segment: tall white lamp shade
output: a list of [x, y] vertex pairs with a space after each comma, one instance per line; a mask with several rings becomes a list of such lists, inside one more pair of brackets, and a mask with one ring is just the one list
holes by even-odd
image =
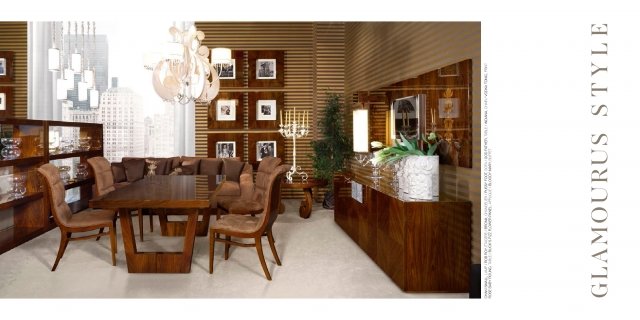
[[369, 152], [369, 134], [368, 113], [368, 109], [357, 109], [353, 111], [353, 152]]

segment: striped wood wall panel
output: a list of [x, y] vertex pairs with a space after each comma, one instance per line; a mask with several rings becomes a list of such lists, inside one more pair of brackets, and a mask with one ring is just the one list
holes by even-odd
[[[473, 117], [473, 160], [472, 169], [441, 165], [441, 191], [472, 201], [472, 263], [480, 263], [481, 259], [481, 110], [480, 100], [481, 94], [481, 27], [479, 22], [438, 22], [364, 23], [356, 22], [345, 24], [345, 59], [350, 62], [345, 65], [345, 93], [357, 100], [353, 95], [359, 91], [375, 90], [389, 84], [410, 78], [465, 59], [473, 59], [472, 99]], [[371, 126], [372, 136], [378, 136], [386, 130], [384, 122], [380, 117], [380, 111], [375, 111]]]
[[12, 86], [14, 95], [14, 111], [13, 116], [17, 118], [27, 118], [27, 54], [27, 22], [0, 22], [0, 51], [14, 51], [14, 78], [13, 82], [0, 84], [4, 86]]
[[[308, 137], [297, 140], [297, 162], [307, 173], [312, 174], [311, 159], [307, 156], [312, 154], [311, 141], [317, 137], [316, 118], [324, 110], [325, 89], [329, 88], [335, 92], [344, 93], [344, 23], [276, 22], [196, 22], [196, 27], [205, 33], [204, 44], [211, 48], [216, 47], [227, 47], [233, 50], [285, 50], [285, 88], [248, 88], [246, 78], [244, 88], [236, 88], [222, 87], [220, 91], [239, 92], [283, 91], [285, 95], [285, 110], [308, 111], [310, 115], [311, 133]], [[196, 155], [204, 157], [207, 153], [207, 134], [215, 132], [268, 132], [248, 128], [248, 121], [245, 121], [243, 130], [208, 130], [207, 125], [207, 105], [196, 105]], [[286, 139], [284, 161], [290, 165], [293, 161], [292, 151], [293, 147], [291, 139]], [[302, 198], [302, 192], [295, 190], [283, 190], [283, 196], [289, 198]], [[245, 134], [245, 161], [250, 151]], [[245, 93], [245, 114], [248, 118], [247, 96]], [[245, 53], [245, 76], [248, 69], [247, 55]]]

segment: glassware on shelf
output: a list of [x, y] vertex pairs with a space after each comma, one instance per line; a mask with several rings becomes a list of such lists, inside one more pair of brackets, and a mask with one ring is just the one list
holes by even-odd
[[15, 159], [20, 157], [21, 151], [19, 147], [22, 141], [21, 138], [1, 138], [0, 141], [5, 147], [0, 151], [0, 155], [2, 156], [3, 160], [10, 160]]
[[82, 137], [80, 138], [79, 139], [79, 149], [82, 151], [89, 151], [91, 148], [91, 137]]
[[12, 186], [10, 191], [12, 200], [13, 199], [18, 199], [24, 197], [24, 196], [26, 192], [26, 174], [24, 173], [14, 173], [9, 179]]
[[69, 173], [70, 169], [70, 166], [65, 166], [60, 166], [58, 167], [60, 178], [63, 182], [64, 184], [68, 184], [71, 177]]
[[76, 179], [79, 180], [85, 180], [88, 176], [89, 174], [87, 170], [87, 165], [84, 163], [78, 163], [76, 166]]
[[60, 144], [62, 154], [63, 153], [72, 153], [74, 150], [74, 146], [73, 141], [71, 138], [65, 137], [67, 138], [62, 138]]

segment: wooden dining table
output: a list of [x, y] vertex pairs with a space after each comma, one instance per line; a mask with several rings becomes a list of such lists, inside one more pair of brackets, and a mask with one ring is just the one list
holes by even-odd
[[[211, 195], [223, 181], [219, 176], [184, 175], [178, 176], [159, 175], [149, 176], [99, 197], [89, 200], [89, 207], [118, 210], [127, 263], [128, 273], [190, 273], [195, 238], [198, 228], [206, 234], [212, 210], [210, 202]], [[160, 209], [164, 212], [164, 221], [161, 215], [161, 223], [166, 223], [166, 212], [167, 208], [171, 215], [179, 214], [187, 215], [187, 221], [180, 223], [184, 226], [171, 228], [171, 235], [184, 235], [184, 244], [181, 252], [142, 252], [137, 249], [132, 220], [131, 211], [139, 208]], [[202, 220], [198, 221], [198, 215], [202, 215]], [[163, 231], [167, 230], [166, 225]]]

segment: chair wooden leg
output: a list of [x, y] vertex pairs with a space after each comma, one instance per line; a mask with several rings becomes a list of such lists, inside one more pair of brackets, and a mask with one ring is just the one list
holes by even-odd
[[260, 262], [261, 264], [266, 277], [269, 280], [271, 280], [271, 277], [267, 267], [266, 264], [263, 253], [262, 249], [261, 236], [259, 236], [255, 238], [255, 243]]
[[112, 265], [115, 266], [116, 266], [116, 252], [117, 244], [115, 228], [114, 227], [115, 223], [113, 223], [110, 228], [110, 239], [111, 245]]
[[138, 211], [138, 217], [139, 229], [139, 233], [140, 241], [144, 241], [143, 238], [143, 218], [142, 209], [139, 208], [137, 211]]
[[151, 211], [149, 213], [150, 232], [151, 232], [155, 231], [153, 229], [153, 215]]
[[275, 245], [275, 241], [273, 237], [272, 232], [270, 229], [267, 233], [267, 236], [272, 253], [276, 261], [277, 265], [281, 266], [282, 265], [276, 250]]
[[[113, 231], [116, 236], [116, 241], [117, 239], [117, 215], [116, 215], [113, 220], [113, 224], [112, 225]], [[116, 242], [115, 253], [117, 253], [117, 240]]]
[[52, 272], [56, 270], [57, 266], [65, 251], [69, 241], [69, 237], [71, 236], [71, 233], [68, 233], [61, 230], [61, 239], [59, 248], [56, 259], [52, 268]]
[[[228, 260], [229, 255], [229, 251], [230, 245], [231, 244], [225, 243], [225, 247], [224, 258], [226, 260]], [[228, 241], [230, 241], [231, 237], [229, 235], [225, 235], [225, 239]]]
[[209, 259], [209, 273], [212, 274], [213, 270], [214, 255], [215, 237], [216, 237], [214, 233], [210, 231]]
[[[103, 232], [104, 228], [100, 228], [98, 233], [101, 234]], [[99, 234], [96, 239], [96, 241], [100, 241], [99, 240], [101, 236]]]

